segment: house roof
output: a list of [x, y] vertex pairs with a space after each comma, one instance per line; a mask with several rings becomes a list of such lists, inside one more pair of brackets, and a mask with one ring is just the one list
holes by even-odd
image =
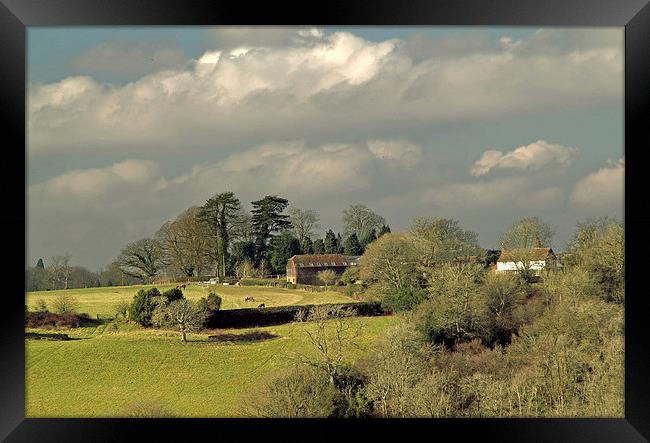
[[352, 263], [349, 258], [341, 254], [312, 254], [308, 255], [295, 255], [290, 258], [289, 261], [293, 261], [298, 267], [319, 267], [342, 266], [348, 266]]
[[528, 260], [545, 260], [550, 257], [554, 257], [555, 255], [552, 249], [547, 247], [535, 247], [537, 248], [503, 250], [497, 261], [500, 262], [510, 262], [521, 261], [522, 258], [528, 258]]

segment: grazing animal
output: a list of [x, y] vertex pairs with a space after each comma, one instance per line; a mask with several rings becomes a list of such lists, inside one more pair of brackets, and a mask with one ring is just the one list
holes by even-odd
[[255, 301], [253, 297], [252, 296], [248, 296], [243, 300], [248, 301], [254, 302]]
[[265, 304], [263, 303], [259, 305], [258, 308], [258, 309], [261, 308], [265, 308]]

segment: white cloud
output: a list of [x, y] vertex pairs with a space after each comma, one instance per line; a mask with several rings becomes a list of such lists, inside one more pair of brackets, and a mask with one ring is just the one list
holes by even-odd
[[421, 160], [422, 148], [418, 145], [406, 140], [368, 140], [368, 148], [372, 154], [381, 159], [397, 160], [403, 164], [406, 168], [410, 168], [414, 166]]
[[158, 166], [153, 162], [141, 160], [126, 160], [104, 168], [96, 168], [80, 170], [73, 170], [61, 175], [51, 178], [46, 183], [30, 186], [30, 198], [47, 200], [60, 198], [65, 200], [86, 201], [118, 189], [135, 185], [142, 185], [149, 184], [158, 172]]
[[524, 171], [531, 170], [538, 170], [549, 165], [564, 167], [569, 165], [577, 152], [576, 148], [564, 146], [559, 144], [549, 143], [543, 140], [539, 140], [531, 144], [519, 147], [511, 151], [504, 153], [497, 150], [489, 150], [485, 151], [479, 160], [475, 162], [470, 171], [472, 175], [477, 176], [485, 175], [497, 169], [516, 169]]
[[112, 148], [116, 145], [129, 145], [131, 150], [172, 147], [190, 142], [210, 150], [213, 146], [208, 140], [221, 139], [234, 148], [306, 136], [334, 140], [342, 133], [361, 139], [379, 131], [385, 134], [428, 129], [433, 125], [511, 115], [532, 111], [588, 107], [620, 98], [622, 93], [622, 33], [595, 39], [596, 43], [581, 38], [560, 40], [542, 38], [538, 35], [522, 40], [470, 44], [456, 55], [451, 51], [442, 59], [433, 55], [419, 60], [411, 55], [408, 44], [396, 39], [372, 42], [346, 32], [328, 34], [296, 28], [276, 28], [269, 31], [273, 35], [291, 36], [290, 42], [279, 46], [251, 35], [266, 35], [264, 30], [216, 30], [234, 37], [228, 50], [222, 45], [206, 52], [188, 67], [156, 72], [120, 87], [98, 84], [88, 77], [72, 77], [53, 84], [29, 87], [29, 155], [45, 152]]
[[614, 213], [621, 216], [624, 198], [624, 178], [625, 168], [624, 159], [620, 159], [615, 162], [608, 162], [607, 165], [590, 174], [577, 182], [572, 192], [571, 197], [572, 203], [578, 208], [589, 213], [601, 214], [604, 213]]

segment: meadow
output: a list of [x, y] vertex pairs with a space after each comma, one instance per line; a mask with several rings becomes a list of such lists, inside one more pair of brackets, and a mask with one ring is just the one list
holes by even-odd
[[[314, 350], [308, 343], [304, 329], [315, 327], [308, 322], [241, 330], [206, 331], [189, 335], [187, 344], [182, 344], [176, 331], [144, 329], [132, 323], [113, 321], [100, 326], [61, 331], [69, 334], [71, 341], [26, 340], [26, 417], [116, 417], [124, 415], [124, 411], [144, 401], [159, 405], [177, 417], [228, 417], [247, 416], [246, 403], [259, 393], [262, 385], [299, 364], [300, 356], [313, 356]], [[348, 354], [351, 361], [372, 352], [381, 333], [397, 321], [397, 317], [356, 317], [362, 325], [362, 333], [355, 347]], [[256, 332], [266, 334], [267, 339], [255, 341], [210, 341], [207, 336], [217, 334], [235, 334], [241, 338]], [[238, 294], [255, 288], [227, 288], [227, 294]], [[123, 297], [131, 293], [124, 291]]]
[[[299, 289], [292, 289], [258, 286], [211, 285], [189, 284], [183, 291], [185, 298], [195, 301], [211, 292], [215, 292], [222, 297], [222, 309], [251, 308], [257, 307], [260, 303], [264, 303], [266, 307], [279, 306], [330, 303], [338, 303], [355, 302], [352, 298], [336, 291], [310, 292]], [[86, 313], [93, 317], [97, 315], [109, 316], [115, 313], [114, 306], [121, 301], [126, 301], [130, 303], [138, 290], [155, 286], [162, 292], [178, 285], [173, 284], [151, 285], [120, 286], [29, 292], [26, 293], [26, 303], [30, 309], [34, 309], [37, 301], [42, 298], [49, 307], [57, 296], [63, 293], [71, 294], [79, 302], [79, 312]], [[255, 301], [243, 301], [246, 296], [252, 296]]]

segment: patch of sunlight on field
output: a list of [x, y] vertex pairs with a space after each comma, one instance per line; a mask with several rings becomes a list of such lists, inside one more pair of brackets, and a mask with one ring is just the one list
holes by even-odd
[[[187, 299], [194, 300], [207, 296], [209, 292], [215, 292], [221, 296], [223, 300], [222, 309], [255, 308], [262, 302], [268, 307], [274, 306], [328, 303], [335, 303], [356, 302], [352, 298], [336, 291], [316, 292], [308, 292], [304, 290], [257, 286], [234, 286], [190, 284], [182, 291]], [[31, 292], [27, 292], [25, 297], [28, 308], [33, 309], [38, 299], [43, 299], [51, 309], [52, 303], [59, 294], [66, 293], [75, 297], [79, 303], [79, 311], [94, 317], [98, 314], [103, 315], [111, 315], [115, 313], [114, 306], [121, 301], [131, 302], [136, 292], [143, 288], [157, 287], [161, 292], [176, 286], [176, 284], [166, 284], [164, 285], [145, 285], [74, 289]], [[256, 300], [250, 303], [243, 300], [248, 296], [252, 296]]]
[[[124, 408], [143, 399], [158, 402], [178, 417], [228, 417], [245, 415], [245, 399], [253, 397], [264, 383], [298, 364], [297, 355], [314, 355], [303, 329], [313, 327], [310, 323], [289, 324], [261, 328], [215, 331], [189, 335], [189, 343], [183, 345], [177, 332], [143, 329], [133, 324], [115, 322], [97, 327], [61, 331], [69, 334], [73, 341], [26, 340], [26, 417], [117, 417]], [[350, 351], [350, 360], [354, 360], [373, 351], [377, 338], [391, 325], [397, 321], [395, 316], [357, 318], [362, 324], [362, 333], [358, 341], [359, 347]], [[207, 340], [208, 335], [217, 333], [244, 334], [254, 331], [262, 332], [276, 337], [265, 340], [248, 342], [213, 342]]]

